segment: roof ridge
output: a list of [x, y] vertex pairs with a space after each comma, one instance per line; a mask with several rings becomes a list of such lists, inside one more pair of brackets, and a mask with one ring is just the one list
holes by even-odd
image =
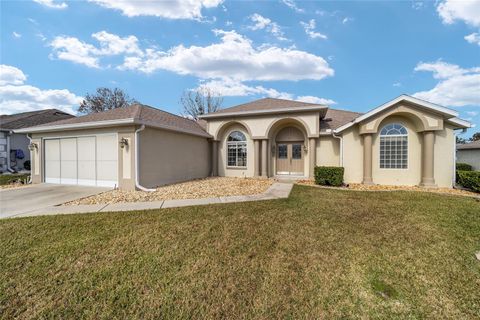
[[329, 107], [329, 110], [339, 111], [352, 113], [359, 114], [363, 114], [365, 113], [353, 111], [349, 110], [341, 109], [333, 108]]
[[147, 105], [142, 104], [143, 107], [148, 107], [146, 108], [155, 109], [153, 110], [169, 114], [178, 118], [181, 119], [187, 120], [195, 123], [197, 122], [192, 119], [191, 119], [175, 114], [171, 112], [160, 109]]

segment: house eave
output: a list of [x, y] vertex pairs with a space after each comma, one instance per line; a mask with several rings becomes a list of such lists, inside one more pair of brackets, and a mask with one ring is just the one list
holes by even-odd
[[441, 114], [449, 119], [453, 118], [458, 116], [458, 112], [420, 99], [406, 95], [402, 95], [360, 116], [356, 118], [350, 122], [334, 130], [334, 133], [338, 134], [352, 126], [365, 120], [387, 109], [400, 102], [405, 101], [428, 109], [434, 112]]
[[255, 115], [279, 114], [295, 113], [302, 112], [321, 111], [325, 111], [329, 108], [326, 106], [319, 105], [317, 106], [300, 107], [290, 108], [274, 109], [266, 110], [246, 111], [217, 113], [207, 114], [199, 116], [199, 118], [204, 119], [210, 119], [230, 117], [241, 117]]
[[121, 119], [101, 121], [97, 121], [78, 123], [69, 124], [51, 125], [40, 126], [18, 129], [20, 130], [14, 130], [15, 133], [33, 133], [50, 132], [54, 132], [68, 130], [82, 129], [99, 128], [119, 126], [127, 125], [131, 124], [135, 124], [135, 118], [128, 118], [126, 119]]

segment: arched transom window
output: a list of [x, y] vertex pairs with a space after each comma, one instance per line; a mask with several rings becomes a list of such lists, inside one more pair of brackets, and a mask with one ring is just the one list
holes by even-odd
[[230, 133], [227, 139], [227, 165], [231, 167], [247, 167], [247, 150], [246, 137], [242, 132], [238, 131], [234, 131]]
[[389, 169], [404, 169], [408, 168], [408, 134], [407, 130], [403, 125], [396, 123], [391, 123], [383, 127], [380, 132], [380, 168]]

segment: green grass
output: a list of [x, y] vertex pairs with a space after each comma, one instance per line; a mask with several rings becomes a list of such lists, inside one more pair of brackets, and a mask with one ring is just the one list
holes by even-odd
[[0, 174], [0, 185], [5, 185], [18, 181], [28, 180], [29, 176], [29, 174], [7, 174], [9, 175], [4, 174]]
[[295, 186], [289, 199], [138, 212], [71, 215], [0, 220], [0, 316], [4, 318], [88, 318], [92, 319], [133, 318], [145, 319], [208, 318], [287, 318], [291, 319], [336, 318], [391, 318], [472, 319], [480, 317], [480, 263], [473, 254], [480, 249], [480, 201], [471, 198], [408, 192], [354, 192]]

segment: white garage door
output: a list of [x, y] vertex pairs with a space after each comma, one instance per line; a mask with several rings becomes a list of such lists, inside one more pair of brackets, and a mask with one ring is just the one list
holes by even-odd
[[115, 134], [106, 134], [94, 136], [52, 139], [45, 140], [45, 182], [49, 183], [72, 184], [113, 187], [118, 185], [117, 170], [118, 172], [117, 157], [117, 138]]

